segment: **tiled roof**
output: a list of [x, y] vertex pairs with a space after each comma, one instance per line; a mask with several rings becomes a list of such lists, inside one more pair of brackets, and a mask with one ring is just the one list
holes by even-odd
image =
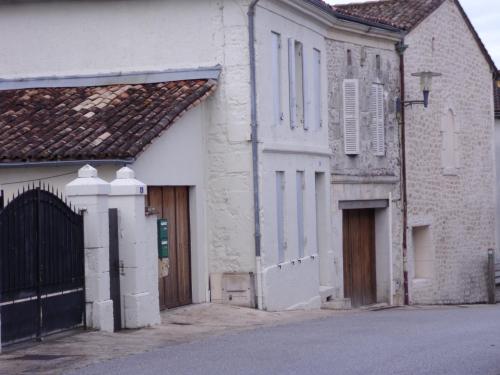
[[499, 71], [499, 76], [497, 82], [496, 80], [495, 89], [495, 117], [500, 119], [500, 73]]
[[13, 162], [40, 161], [124, 159], [134, 158], [184, 113], [212, 93], [216, 86], [216, 81], [209, 79], [194, 79], [161, 83], [136, 84], [130, 85], [120, 84], [108, 86], [21, 89], [0, 91], [0, 163]]
[[[382, 24], [398, 28], [405, 31], [410, 31], [418, 25], [441, 5], [446, 0], [382, 0], [378, 1], [370, 1], [362, 3], [357, 3], [338, 5], [332, 7], [339, 13]], [[485, 46], [460, 3], [458, 0], [454, 0], [468, 27], [487, 61], [490, 66], [492, 73], [497, 71], [495, 64]]]
[[363, 3], [357, 3], [341, 5], [334, 5], [335, 9], [339, 12], [347, 15], [354, 16], [395, 27], [404, 30], [409, 30], [413, 28], [417, 25], [441, 5], [445, 0], [382, 0], [380, 1], [371, 1]]
[[399, 31], [399, 29], [384, 23], [379, 22], [365, 18], [355, 14], [349, 14], [343, 11], [339, 11], [336, 7], [329, 4], [323, 0], [302, 0], [305, 2], [311, 4], [337, 18], [346, 19], [346, 17], [349, 17], [349, 21], [361, 23], [372, 26], [380, 28], [387, 29], [391, 31]]

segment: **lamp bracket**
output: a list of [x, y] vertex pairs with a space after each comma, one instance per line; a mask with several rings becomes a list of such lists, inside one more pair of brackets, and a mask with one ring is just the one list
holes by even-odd
[[425, 107], [425, 102], [422, 100], [414, 100], [410, 101], [403, 101], [402, 103], [404, 107], [412, 107], [414, 105], [424, 105]]

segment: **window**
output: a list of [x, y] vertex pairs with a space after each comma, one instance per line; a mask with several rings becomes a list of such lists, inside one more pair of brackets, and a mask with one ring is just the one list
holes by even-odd
[[283, 263], [285, 260], [285, 253], [286, 245], [285, 241], [284, 214], [284, 206], [285, 184], [285, 175], [283, 171], [277, 171], [276, 174], [276, 200], [277, 222], [278, 263]]
[[431, 235], [429, 226], [418, 226], [412, 228], [412, 235], [414, 254], [414, 279], [429, 279], [433, 277], [434, 259], [434, 254]]
[[297, 171], [296, 176], [296, 189], [297, 195], [296, 199], [297, 207], [297, 216], [298, 250], [298, 254], [299, 258], [304, 257], [305, 253], [305, 248], [304, 225], [304, 194], [305, 186], [304, 171]]
[[313, 51], [313, 114], [314, 118], [313, 122], [315, 127], [319, 129], [322, 125], [322, 102], [321, 104], [322, 97], [321, 92], [322, 88], [321, 81], [321, 52], [315, 48]]
[[[315, 196], [316, 230], [316, 252], [323, 255], [327, 249], [327, 239], [328, 227], [326, 217], [328, 217], [327, 210], [328, 210], [326, 202], [327, 202], [325, 184], [326, 186], [326, 178], [324, 172], [315, 172]], [[326, 282], [327, 277], [320, 269], [321, 282]]]
[[370, 102], [371, 124], [371, 134], [372, 146], [374, 154], [378, 156], [385, 156], [385, 141], [384, 106], [384, 86], [377, 83], [372, 84]]
[[281, 35], [272, 31], [272, 76], [273, 98], [274, 125], [279, 125], [283, 119], [281, 90], [282, 86], [281, 67]]
[[344, 140], [345, 154], [350, 155], [355, 155], [359, 154], [359, 109], [358, 80], [354, 79], [346, 79], [343, 83], [343, 106], [344, 128]]
[[454, 169], [458, 167], [458, 156], [456, 127], [455, 116], [452, 110], [448, 110], [444, 115], [442, 119], [441, 131], [442, 137], [442, 146], [441, 150], [442, 156], [442, 166], [444, 170], [444, 173], [450, 173], [454, 172]]
[[348, 49], [347, 52], [347, 64], [348, 66], [352, 66], [352, 53], [350, 49]]
[[289, 41], [289, 69], [290, 113], [290, 126], [293, 128], [304, 124], [304, 109], [305, 105], [304, 98], [304, 72], [303, 49], [302, 43], [290, 38]]

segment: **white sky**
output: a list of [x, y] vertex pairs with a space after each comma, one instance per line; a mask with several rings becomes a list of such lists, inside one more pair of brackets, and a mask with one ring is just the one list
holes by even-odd
[[[499, 70], [500, 68], [500, 13], [499, 0], [461, 0], [460, 2], [464, 8], [481, 38], [485, 44], [490, 54], [494, 60]], [[366, 0], [325, 0], [331, 4], [341, 4], [359, 2], [363, 2]]]

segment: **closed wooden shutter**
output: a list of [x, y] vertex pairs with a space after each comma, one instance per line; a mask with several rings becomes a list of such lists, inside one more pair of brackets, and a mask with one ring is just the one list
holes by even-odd
[[380, 156], [385, 156], [385, 132], [384, 109], [384, 90], [383, 85], [379, 84], [373, 84], [371, 90], [370, 108], [371, 116], [371, 129], [372, 147], [375, 155]]
[[277, 224], [278, 263], [283, 263], [285, 260], [285, 250], [286, 246], [285, 239], [285, 212], [284, 214], [285, 206], [285, 175], [283, 171], [276, 171], [276, 202]]
[[295, 40], [289, 37], [288, 42], [288, 48], [289, 56], [288, 60], [289, 70], [289, 92], [290, 126], [294, 129], [297, 125], [297, 113], [296, 80], [296, 73], [295, 50]]
[[346, 79], [343, 83], [343, 98], [344, 132], [344, 140], [345, 154], [350, 155], [354, 155], [359, 154], [359, 84], [357, 79]]
[[297, 224], [298, 232], [297, 230], [298, 238], [298, 254], [299, 258], [304, 257], [305, 253], [305, 236], [304, 213], [304, 198], [305, 182], [304, 171], [297, 171], [296, 176], [296, 191], [297, 195], [296, 199], [297, 207]]
[[311, 119], [311, 99], [310, 84], [309, 79], [310, 65], [309, 56], [306, 56], [305, 50], [302, 46], [302, 89], [303, 111], [303, 124], [304, 130], [308, 130], [310, 126], [309, 126]]
[[315, 48], [313, 51], [313, 86], [314, 84], [313, 92], [314, 118], [314, 122], [315, 126], [319, 129], [322, 125], [322, 107], [321, 103], [322, 97], [321, 92], [322, 88], [321, 81], [321, 52]]
[[274, 125], [280, 125], [282, 118], [282, 112], [281, 105], [282, 107], [281, 92], [281, 35], [272, 31], [272, 72], [273, 94], [273, 99]]

